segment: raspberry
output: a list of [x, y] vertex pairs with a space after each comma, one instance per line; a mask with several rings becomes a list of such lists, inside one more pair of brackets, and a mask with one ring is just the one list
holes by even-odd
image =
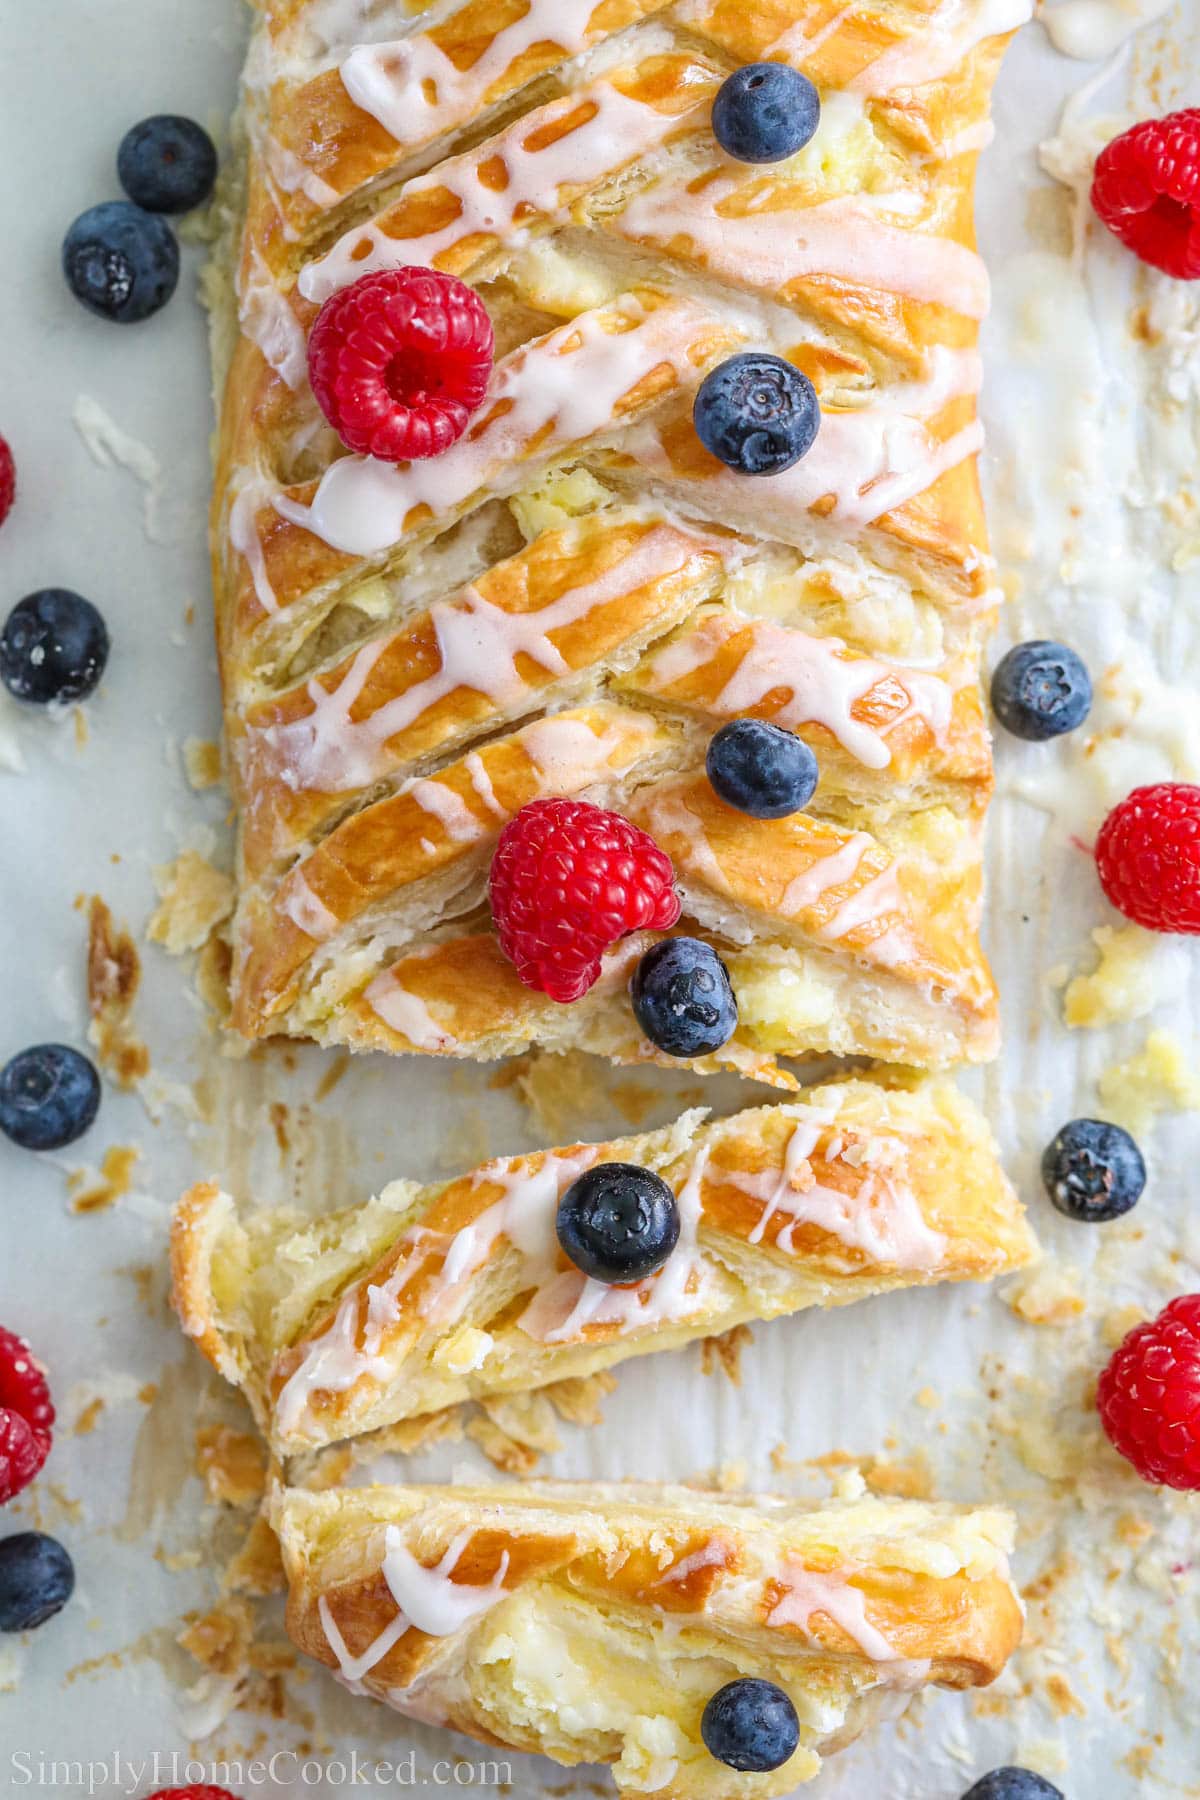
[[1094, 846], [1099, 878], [1106, 896], [1124, 915], [1150, 931], [1200, 934], [1200, 786], [1178, 783], [1165, 783], [1137, 788], [1108, 814]]
[[1143, 120], [1112, 140], [1097, 157], [1091, 192], [1092, 205], [1104, 225], [1141, 259], [1171, 276], [1189, 280], [1200, 278], [1200, 108], [1186, 108], [1159, 119]]
[[643, 928], [669, 929], [681, 914], [670, 860], [649, 836], [620, 815], [581, 801], [542, 798], [523, 807], [501, 832], [490, 874], [490, 900], [501, 946], [523, 982], [563, 1004], [580, 998], [599, 978], [601, 954], [624, 935]]
[[11, 1499], [34, 1479], [46, 1461], [51, 1445], [55, 1413], [42, 1366], [33, 1358], [27, 1342], [0, 1326], [0, 1505]]
[[441, 455], [459, 438], [484, 397], [493, 364], [494, 340], [489, 315], [475, 292], [457, 279], [427, 268], [409, 267], [366, 275], [325, 301], [308, 340], [308, 367], [313, 392], [323, 413], [349, 449], [390, 463]]
[[12, 508], [16, 493], [15, 464], [11, 449], [6, 440], [0, 435], [0, 523], [2, 525]]
[[148, 1800], [238, 1800], [229, 1790], [213, 1786], [194, 1785], [160, 1790], [148, 1797]]
[[1145, 1481], [1178, 1489], [1200, 1490], [1200, 1293], [1175, 1299], [1152, 1321], [1136, 1326], [1119, 1346], [1099, 1380], [1097, 1402], [1102, 1423], [1113, 1445]]

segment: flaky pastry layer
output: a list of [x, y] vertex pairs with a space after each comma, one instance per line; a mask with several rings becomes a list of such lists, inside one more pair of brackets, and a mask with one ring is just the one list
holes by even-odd
[[[530, 1389], [811, 1306], [833, 1306], [906, 1286], [989, 1278], [1024, 1265], [1034, 1253], [1033, 1239], [979, 1113], [945, 1081], [909, 1089], [856, 1078], [806, 1090], [799, 1100], [709, 1121], [697, 1110], [665, 1129], [610, 1142], [497, 1159], [456, 1180], [426, 1187], [396, 1180], [369, 1204], [307, 1222], [292, 1212], [242, 1212], [212, 1183], [193, 1188], [176, 1209], [172, 1237], [175, 1306], [184, 1328], [220, 1372], [244, 1391], [276, 1453], [287, 1455], [343, 1441], [461, 1401]], [[662, 1271], [633, 1286], [612, 1287], [584, 1276], [560, 1251], [554, 1226], [559, 1199], [583, 1171], [614, 1160], [656, 1169], [677, 1195], [681, 1240]]]
[[[486, 873], [500, 827], [528, 799], [566, 793], [626, 812], [659, 836], [675, 861], [687, 930], [713, 941], [731, 968], [741, 1016], [731, 1043], [702, 1063], [785, 1083], [775, 1059], [819, 1050], [938, 1068], [995, 1053], [996, 997], [979, 944], [980, 824], [992, 776], [978, 665], [995, 598], [976, 472], [979, 323], [988, 295], [971, 223], [974, 171], [999, 58], [1026, 0], [403, 0], [258, 0], [243, 106], [244, 180], [213, 281], [221, 402], [212, 548], [230, 760], [241, 823], [232, 1020], [240, 1032], [446, 1056], [495, 1059], [529, 1047], [585, 1048], [623, 1062], [662, 1060], [632, 1020], [621, 946], [598, 992], [565, 1009], [522, 987], [499, 954], [486, 904]], [[305, 338], [322, 303], [365, 272], [428, 265], [472, 283], [494, 320], [498, 358], [489, 394], [465, 437], [438, 459], [398, 467], [343, 453], [308, 389]], [[715, 364], [741, 349], [768, 349], [800, 366], [818, 389], [823, 421], [812, 451], [771, 479], [734, 474], [703, 450], [691, 422], [696, 387]], [[816, 749], [822, 779], [805, 815], [757, 822], [716, 803], [702, 771], [712, 731], [747, 714], [794, 729]], [[712, 136], [711, 101], [734, 67], [763, 57], [801, 67], [821, 92], [821, 126], [804, 151], [773, 166], [734, 163]]]
[[[822, 1760], [878, 1719], [895, 1717], [925, 1683], [965, 1690], [994, 1680], [1021, 1638], [1023, 1612], [1007, 1571], [1014, 1523], [1004, 1510], [870, 1499], [814, 1505], [764, 1497], [713, 1496], [685, 1487], [543, 1483], [497, 1487], [380, 1487], [319, 1493], [282, 1489], [271, 1508], [289, 1582], [287, 1629], [299, 1648], [334, 1671], [351, 1690], [504, 1748], [540, 1752], [564, 1764], [609, 1763], [622, 1795], [667, 1800], [773, 1800], [818, 1774]], [[800, 1744], [791, 1758], [772, 1774], [739, 1775], [707, 1753], [698, 1730], [705, 1703], [726, 1681], [762, 1677], [786, 1690], [800, 1718]]]

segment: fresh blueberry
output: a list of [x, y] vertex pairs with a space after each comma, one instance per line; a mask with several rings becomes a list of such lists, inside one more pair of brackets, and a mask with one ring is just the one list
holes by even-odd
[[739, 718], [722, 727], [710, 741], [706, 758], [707, 777], [718, 796], [730, 806], [757, 819], [775, 819], [789, 816], [805, 808], [817, 787], [818, 763], [811, 749], [796, 734], [773, 724], [751, 718]]
[[713, 948], [700, 940], [682, 936], [661, 940], [640, 959], [630, 984], [631, 999], [637, 1022], [651, 1043], [668, 1055], [684, 1058], [705, 1056], [718, 1050], [732, 1038], [738, 1023], [737, 1004], [726, 966]]
[[0, 1538], [0, 1632], [13, 1633], [35, 1629], [63, 1609], [75, 1589], [75, 1575], [72, 1560], [65, 1548], [54, 1538], [36, 1531], [26, 1531]]
[[62, 1044], [45, 1044], [22, 1051], [0, 1071], [0, 1130], [20, 1147], [38, 1151], [62, 1149], [83, 1135], [95, 1120], [101, 1097], [100, 1082], [94, 1065], [78, 1051]]
[[589, 1277], [607, 1284], [635, 1283], [661, 1269], [677, 1244], [680, 1230], [679, 1210], [672, 1190], [659, 1175], [638, 1165], [612, 1162], [595, 1165], [570, 1185], [559, 1204], [556, 1223], [558, 1241], [568, 1258]]
[[38, 704], [81, 700], [92, 694], [103, 675], [110, 649], [108, 631], [98, 608], [78, 594], [66, 589], [44, 589], [27, 596], [13, 608], [0, 635], [0, 681], [17, 700]]
[[819, 93], [809, 78], [783, 62], [761, 62], [742, 66], [723, 82], [712, 107], [712, 129], [720, 145], [731, 156], [745, 163], [775, 163], [793, 155], [806, 145], [816, 132], [820, 117]]
[[778, 356], [762, 352], [743, 352], [714, 367], [700, 385], [694, 405], [694, 425], [702, 444], [723, 463], [743, 474], [767, 477], [790, 468], [812, 448], [820, 426], [820, 407], [813, 384], [798, 368]]
[[1121, 1216], [1134, 1208], [1146, 1184], [1146, 1165], [1134, 1139], [1117, 1125], [1093, 1119], [1075, 1119], [1064, 1126], [1044, 1152], [1042, 1160], [1042, 1178], [1053, 1205], [1065, 1216], [1081, 1222], [1105, 1222]]
[[120, 183], [133, 202], [152, 213], [186, 213], [206, 201], [213, 191], [217, 172], [217, 153], [210, 136], [198, 123], [178, 115], [154, 115], [129, 128], [118, 149], [117, 170]]
[[1065, 1800], [1062, 1791], [1040, 1776], [1022, 1768], [1008, 1766], [993, 1771], [983, 1777], [963, 1795], [962, 1800]]
[[157, 312], [170, 300], [179, 279], [179, 249], [170, 227], [159, 217], [123, 200], [94, 205], [76, 219], [67, 232], [62, 249], [63, 272], [75, 297], [99, 317], [120, 323], [138, 322]]
[[1035, 640], [1015, 646], [1002, 659], [994, 671], [991, 688], [992, 708], [1001, 724], [1012, 734], [1028, 741], [1043, 741], [1065, 734], [1081, 725], [1092, 707], [1092, 686], [1088, 671], [1079, 655], [1068, 647], [1049, 640]]
[[790, 1697], [776, 1685], [761, 1678], [741, 1678], [724, 1685], [706, 1704], [701, 1721], [701, 1736], [712, 1757], [739, 1772], [758, 1773], [777, 1769], [793, 1755], [799, 1743], [799, 1720]]

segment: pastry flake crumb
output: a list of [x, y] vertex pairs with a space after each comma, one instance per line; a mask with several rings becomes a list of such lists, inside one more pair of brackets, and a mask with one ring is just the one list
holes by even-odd
[[140, 984], [141, 966], [135, 943], [126, 928], [115, 928], [109, 906], [95, 894], [88, 903], [87, 989], [90, 1022], [87, 1037], [97, 1053], [97, 1060], [119, 1087], [130, 1089], [150, 1071], [149, 1049], [133, 1030], [131, 1016]]
[[135, 1167], [141, 1154], [137, 1145], [112, 1145], [104, 1153], [99, 1169], [84, 1164], [72, 1168], [67, 1178], [69, 1208], [72, 1213], [82, 1215], [108, 1210], [130, 1191]]
[[201, 1426], [196, 1432], [196, 1468], [203, 1481], [209, 1502], [241, 1508], [256, 1505], [262, 1497], [266, 1478], [265, 1460], [257, 1439], [249, 1434], [235, 1431], [224, 1425]]
[[469, 1420], [465, 1432], [496, 1467], [506, 1474], [524, 1475], [533, 1471], [540, 1459], [538, 1452], [517, 1442], [485, 1415], [481, 1414]]
[[253, 1636], [253, 1611], [246, 1600], [234, 1597], [201, 1616], [189, 1615], [185, 1629], [178, 1634], [177, 1642], [209, 1673], [229, 1678], [240, 1677], [249, 1668], [249, 1651]]
[[871, 1493], [882, 1496], [916, 1500], [928, 1500], [934, 1497], [935, 1487], [932, 1467], [923, 1452], [919, 1450], [904, 1460], [891, 1460], [884, 1458], [874, 1458], [864, 1465], [863, 1473], [866, 1485]]
[[1173, 1034], [1161, 1028], [1150, 1033], [1142, 1050], [1126, 1061], [1111, 1065], [1099, 1078], [1098, 1091], [1104, 1115], [1139, 1137], [1149, 1129], [1160, 1112], [1200, 1110], [1200, 1073], [1195, 1060]]
[[464, 1426], [462, 1405], [453, 1405], [437, 1412], [399, 1421], [357, 1439], [352, 1447], [356, 1460], [369, 1461], [378, 1455], [390, 1453], [410, 1455], [441, 1442], [458, 1442], [462, 1440]]
[[610, 1371], [598, 1371], [586, 1377], [569, 1377], [549, 1385], [540, 1391], [561, 1419], [570, 1424], [589, 1427], [601, 1424], [603, 1419], [601, 1403], [617, 1386], [616, 1378]]
[[1063, 1268], [1050, 1261], [1045, 1261], [1030, 1271], [1024, 1272], [1003, 1286], [1003, 1299], [1016, 1314], [1030, 1324], [1057, 1327], [1066, 1326], [1085, 1312], [1085, 1298], [1079, 1290], [1077, 1272]]
[[535, 1392], [490, 1396], [481, 1402], [482, 1410], [490, 1421], [517, 1443], [541, 1454], [553, 1454], [561, 1448], [561, 1441], [556, 1430], [554, 1409], [541, 1393]]
[[1070, 1029], [1093, 1029], [1133, 1020], [1149, 1014], [1162, 997], [1164, 963], [1159, 955], [1162, 939], [1134, 924], [1121, 928], [1101, 925], [1090, 933], [1100, 959], [1092, 972], [1077, 974], [1067, 986], [1063, 1004], [1063, 1019]]
[[222, 1585], [228, 1593], [256, 1598], [263, 1598], [286, 1591], [287, 1583], [278, 1538], [261, 1511], [255, 1518], [240, 1548], [226, 1567]]
[[752, 1340], [752, 1333], [747, 1325], [741, 1324], [724, 1333], [704, 1339], [701, 1344], [702, 1369], [707, 1376], [719, 1371], [725, 1375], [733, 1386], [741, 1387], [741, 1356], [744, 1349]]
[[236, 896], [233, 880], [194, 850], [186, 850], [173, 862], [154, 869], [153, 874], [160, 901], [147, 926], [147, 939], [162, 946], [173, 956], [200, 950], [217, 927], [230, 917], [234, 909]]
[[183, 743], [182, 752], [185, 771], [190, 787], [198, 793], [220, 785], [223, 777], [220, 744], [213, 740], [190, 736]]

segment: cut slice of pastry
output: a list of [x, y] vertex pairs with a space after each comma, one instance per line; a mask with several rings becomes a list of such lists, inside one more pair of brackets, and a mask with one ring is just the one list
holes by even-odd
[[[195, 1187], [177, 1207], [173, 1230], [174, 1303], [185, 1330], [226, 1378], [243, 1389], [276, 1453], [286, 1455], [345, 1440], [464, 1400], [526, 1390], [813, 1305], [830, 1307], [899, 1287], [992, 1277], [1028, 1262], [1035, 1245], [980, 1115], [945, 1081], [906, 1090], [856, 1078], [812, 1088], [801, 1099], [706, 1123], [703, 1111], [687, 1113], [672, 1127], [629, 1138], [495, 1160], [456, 1180], [425, 1187], [399, 1180], [366, 1205], [307, 1222], [292, 1212], [238, 1212], [231, 1198], [210, 1184]], [[560, 1247], [556, 1223], [561, 1200], [585, 1172], [615, 1162], [655, 1171], [675, 1196], [679, 1238], [662, 1267], [633, 1284], [613, 1285], [586, 1273]]]
[[[897, 1717], [913, 1692], [928, 1683], [963, 1690], [993, 1682], [1022, 1637], [1022, 1608], [1007, 1571], [1014, 1521], [1004, 1510], [869, 1499], [810, 1505], [783, 1499], [710, 1495], [684, 1487], [547, 1483], [490, 1487], [386, 1487], [275, 1494], [272, 1512], [289, 1583], [287, 1629], [298, 1648], [333, 1670], [352, 1691], [384, 1701], [412, 1717], [463, 1731], [489, 1744], [545, 1754], [562, 1764], [607, 1763], [622, 1794], [688, 1800], [772, 1800], [817, 1775], [823, 1760], [876, 1721]], [[706, 1704], [725, 1684], [747, 1678], [768, 1681], [789, 1696], [799, 1721], [798, 1746], [773, 1773], [738, 1774], [708, 1751], [699, 1729]]]
[[[625, 1062], [665, 1059], [632, 1018], [626, 977], [647, 940], [618, 944], [593, 991], [566, 1007], [523, 985], [500, 951], [486, 902], [487, 872], [500, 828], [528, 801], [565, 794], [628, 814], [659, 839], [674, 861], [686, 933], [710, 941], [729, 967], [740, 1010], [735, 1035], [696, 1067], [730, 1067], [787, 1085], [774, 1059], [815, 1050], [938, 1068], [995, 1052], [996, 996], [978, 941], [982, 817], [992, 776], [978, 665], [995, 598], [976, 473], [977, 332], [988, 292], [971, 225], [974, 171], [1005, 36], [1030, 13], [1029, 0], [381, 0], [258, 0], [243, 103], [244, 185], [215, 274], [219, 439], [211, 539], [230, 758], [242, 825], [232, 1015], [240, 1032], [475, 1059], [576, 1046]], [[307, 339], [321, 305], [371, 274], [416, 265], [470, 284], [494, 325], [497, 363], [468, 431], [440, 455], [400, 465], [345, 452], [307, 381]], [[698, 387], [713, 368], [746, 349], [780, 357], [814, 384], [821, 424], [809, 453], [776, 476], [739, 474], [702, 447], [691, 417]], [[802, 815], [754, 819], [716, 802], [705, 781], [705, 749], [718, 726], [746, 714], [798, 732], [817, 754], [821, 780]], [[816, 85], [822, 109], [812, 141], [781, 162], [736, 162], [713, 136], [712, 101], [729, 74], [759, 58], [791, 66]]]

